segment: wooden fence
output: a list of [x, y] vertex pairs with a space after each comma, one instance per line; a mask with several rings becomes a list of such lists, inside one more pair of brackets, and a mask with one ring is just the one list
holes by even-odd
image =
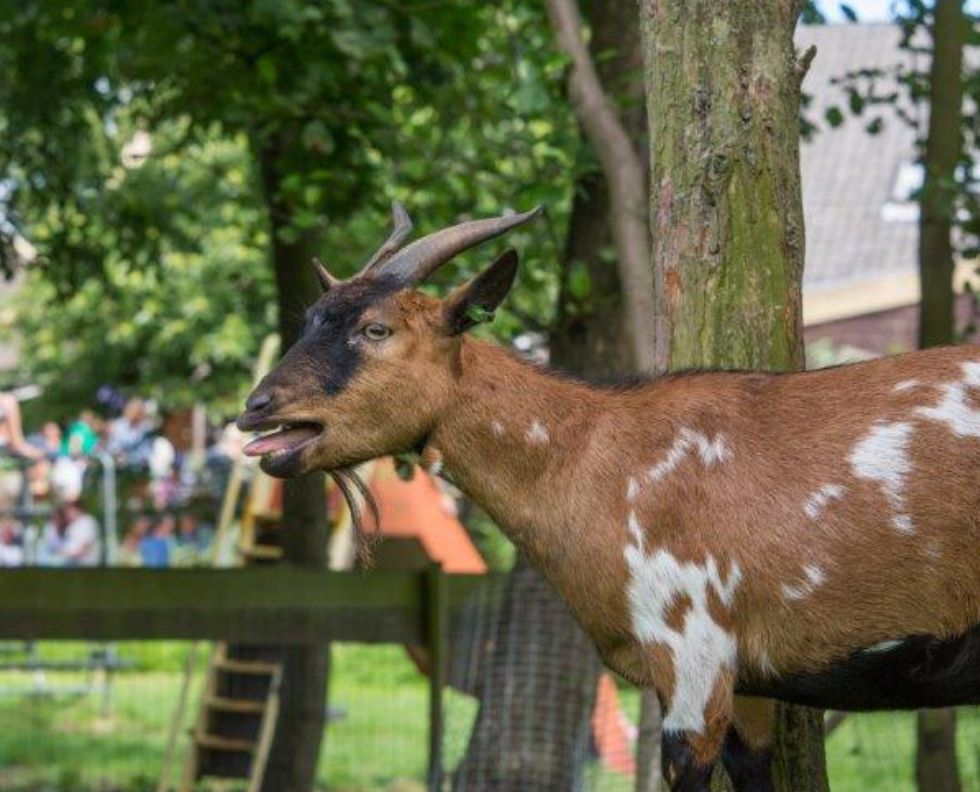
[[0, 571], [0, 640], [202, 640], [285, 645], [344, 641], [425, 645], [429, 654], [429, 784], [433, 788], [441, 775], [443, 731], [443, 692], [446, 682], [449, 624], [453, 612], [494, 582], [494, 575], [444, 575], [437, 564], [421, 571], [331, 572], [279, 564], [263, 567], [148, 570], [115, 568], [79, 569], [20, 568]]

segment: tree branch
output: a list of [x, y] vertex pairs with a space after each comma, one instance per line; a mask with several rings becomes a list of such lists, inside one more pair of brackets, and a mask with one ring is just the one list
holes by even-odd
[[651, 252], [644, 173], [647, 167], [633, 147], [614, 107], [603, 89], [590, 54], [581, 36], [581, 17], [575, 0], [546, 0], [546, 7], [558, 47], [572, 60], [568, 78], [568, 89], [573, 110], [586, 136], [599, 158], [610, 195], [610, 226], [617, 255], [633, 361], [638, 372], [649, 372], [654, 370], [654, 313], [652, 269], [650, 263]]

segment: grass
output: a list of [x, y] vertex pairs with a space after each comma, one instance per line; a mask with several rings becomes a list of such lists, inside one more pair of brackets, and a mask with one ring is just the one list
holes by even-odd
[[[101, 715], [99, 694], [37, 698], [21, 694], [0, 696], [0, 792], [141, 792], [155, 789], [172, 708], [179, 689], [186, 643], [121, 644], [120, 655], [135, 662], [135, 669], [116, 675], [111, 716]], [[330, 705], [336, 716], [328, 729], [321, 758], [318, 788], [345, 792], [414, 792], [423, 790], [427, 752], [427, 686], [400, 646], [372, 646], [334, 645]], [[827, 746], [832, 790], [839, 792], [874, 790], [901, 792], [914, 789], [912, 763], [915, 722], [913, 714], [886, 713], [848, 718], [829, 740]], [[964, 792], [980, 792], [980, 709], [961, 711], [958, 737]], [[450, 768], [461, 758], [477, 710], [474, 699], [448, 690], [446, 763]], [[607, 792], [630, 789], [629, 781], [595, 767], [589, 769], [590, 788]], [[43, 656], [66, 659], [84, 654], [86, 647], [75, 644], [45, 644]], [[1, 672], [0, 689], [31, 688], [31, 676], [21, 673]], [[78, 673], [47, 675], [51, 684], [81, 683], [84, 677]], [[623, 690], [623, 705], [635, 721], [638, 698], [633, 690]]]
[[[827, 748], [831, 787], [834, 792], [860, 792], [864, 790], [887, 790], [891, 792], [913, 792], [916, 788], [914, 778], [914, 761], [916, 718], [915, 713], [875, 713], [849, 717], [829, 738]], [[980, 708], [964, 708], [958, 712], [957, 750], [964, 792], [980, 792]]]

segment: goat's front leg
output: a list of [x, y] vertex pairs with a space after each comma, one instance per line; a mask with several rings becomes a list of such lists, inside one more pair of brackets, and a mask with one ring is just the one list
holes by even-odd
[[723, 669], [713, 684], [707, 680], [706, 690], [702, 689], [696, 697], [674, 697], [666, 703], [663, 726], [662, 749], [663, 776], [672, 792], [708, 792], [713, 771], [732, 723], [733, 675], [729, 669]]
[[759, 698], [739, 696], [734, 699], [734, 722], [727, 733], [721, 755], [723, 766], [731, 779], [736, 792], [774, 792], [771, 769], [774, 713], [775, 706], [773, 701]]

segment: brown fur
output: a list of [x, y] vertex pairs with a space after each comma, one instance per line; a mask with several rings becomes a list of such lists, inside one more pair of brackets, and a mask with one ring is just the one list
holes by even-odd
[[[667, 550], [675, 559], [699, 564], [713, 556], [724, 581], [733, 563], [742, 573], [730, 607], [712, 593], [707, 604], [713, 621], [736, 637], [739, 667], [721, 670], [705, 713], [705, 730], [691, 740], [699, 760], [713, 760], [732, 716], [732, 691], [737, 673], [790, 674], [815, 670], [877, 642], [912, 634], [957, 635], [980, 621], [980, 441], [954, 435], [946, 425], [915, 416], [914, 408], [940, 402], [939, 384], [962, 380], [961, 363], [980, 360], [980, 347], [948, 348], [805, 374], [710, 373], [673, 376], [628, 389], [599, 389], [537, 371], [499, 347], [447, 332], [442, 303], [414, 292], [400, 292], [368, 308], [363, 321], [384, 321], [395, 330], [388, 341], [366, 349], [357, 374], [343, 391], [327, 399], [317, 393], [316, 381], [301, 367], [281, 368], [269, 379], [294, 417], [313, 417], [328, 427], [322, 441], [304, 455], [303, 470], [346, 465], [423, 442], [465, 492], [482, 506], [560, 591], [611, 667], [637, 684], [655, 687], [668, 710], [677, 678], [671, 651], [664, 645], [643, 645], [634, 638], [626, 590], [630, 574], [624, 556], [629, 511], [634, 508], [645, 531], [645, 548]], [[912, 465], [903, 491], [904, 510], [916, 525], [914, 533], [901, 533], [889, 522], [893, 510], [878, 483], [855, 478], [848, 460], [853, 448], [880, 421], [905, 421], [914, 427], [907, 450]], [[731, 457], [708, 468], [692, 450], [658, 483], [643, 482], [633, 504], [626, 502], [627, 481], [663, 459], [683, 428], [725, 438]], [[803, 504], [812, 492], [828, 482], [846, 486], [846, 495], [828, 503], [817, 521], [804, 514]], [[768, 745], [769, 706], [737, 720], [750, 746]], [[818, 566], [825, 578], [796, 601], [783, 597], [783, 586], [804, 586], [806, 564]], [[669, 623], [682, 624], [691, 603], [679, 597], [670, 607]], [[914, 379], [922, 385], [896, 392], [896, 383]]]

